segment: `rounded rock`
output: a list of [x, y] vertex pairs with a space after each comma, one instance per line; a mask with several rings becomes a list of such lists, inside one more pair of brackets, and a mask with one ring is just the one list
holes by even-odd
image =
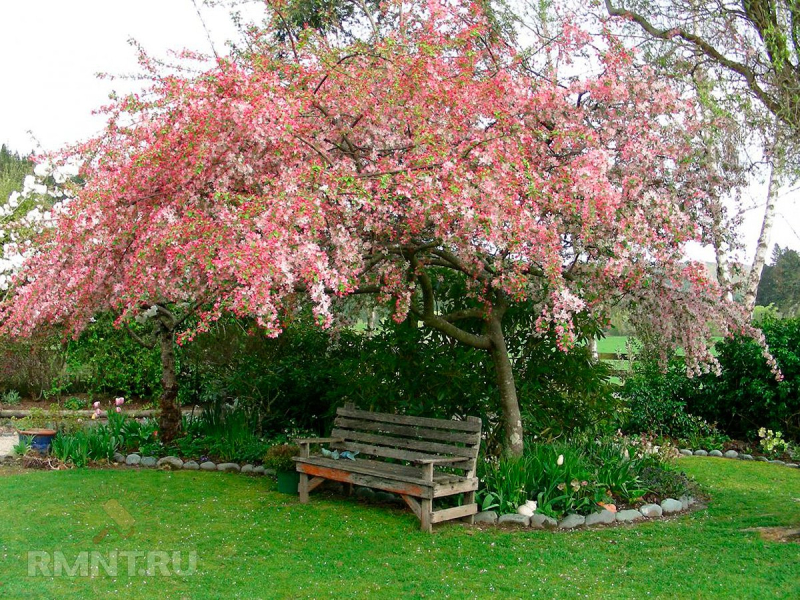
[[198, 470], [200, 469], [200, 465], [195, 461], [188, 461], [183, 464], [182, 469], [187, 470]]
[[123, 463], [125, 463], [126, 459], [125, 455], [122, 454], [118, 452], [115, 452], [113, 456], [113, 462], [118, 464]]
[[228, 472], [240, 472], [241, 468], [237, 463], [221, 463], [217, 465], [217, 471]]
[[210, 471], [215, 471], [216, 469], [216, 464], [211, 461], [207, 461], [200, 464], [200, 468], [201, 470]]
[[644, 504], [639, 510], [643, 516], [650, 518], [662, 517], [662, 509], [660, 505], [654, 504]]
[[772, 464], [783, 465], [787, 464], [783, 461], [779, 460], [771, 460], [769, 462]]
[[182, 469], [183, 465], [183, 461], [179, 458], [175, 456], [168, 456], [161, 458], [157, 461], [156, 466], [163, 469], [168, 470], [177, 470]]
[[138, 454], [129, 454], [125, 459], [125, 464], [131, 466], [139, 465], [141, 462], [141, 456]]
[[570, 514], [563, 518], [558, 524], [559, 529], [573, 529], [584, 525], [586, 520], [584, 516], [576, 514]]
[[241, 467], [241, 473], [246, 474], [252, 474], [254, 467], [252, 464], [247, 464]]
[[358, 497], [370, 500], [375, 497], [375, 493], [372, 489], [365, 487], [359, 487], [354, 494]]
[[749, 454], [740, 454], [739, 457], [740, 460], [752, 461], [753, 460], [753, 456]]
[[709, 456], [718, 457], [723, 457], [723, 455], [721, 451], [717, 450], [711, 450], [708, 454]]
[[379, 502], [388, 503], [395, 503], [395, 495], [386, 492], [380, 491], [375, 493], [375, 500]]
[[639, 520], [645, 517], [638, 510], [632, 509], [627, 510], [623, 510], [616, 513], [616, 521], [621, 522], [631, 522]]
[[704, 450], [700, 449], [694, 451], [694, 455], [697, 456], [708, 456], [708, 452]]
[[681, 455], [686, 456], [691, 456], [693, 455], [693, 451], [690, 449], [680, 449], [679, 451]]
[[755, 458], [756, 461], [763, 462], [769, 462], [769, 459], [763, 456], [759, 456]]
[[265, 467], [262, 465], [258, 465], [253, 468], [253, 474], [259, 476], [263, 476], [265, 473]]
[[498, 514], [494, 511], [483, 511], [476, 514], [475, 513], [474, 520], [475, 523], [481, 523], [495, 525], [498, 520]]
[[530, 526], [535, 528], [546, 529], [554, 529], [558, 526], [558, 522], [553, 518], [539, 513], [535, 513], [530, 519]]
[[729, 450], [724, 453], [724, 457], [726, 458], [733, 459], [737, 458], [739, 455], [738, 451], [733, 450]]
[[585, 525], [590, 526], [602, 524], [610, 524], [616, 521], [616, 513], [615, 513], [605, 509], [602, 511], [588, 515], [585, 519]]
[[668, 514], [678, 512], [684, 509], [683, 504], [681, 501], [671, 498], [667, 498], [662, 501], [660, 506], [664, 514]]
[[530, 517], [522, 515], [516, 514], [507, 514], [499, 516], [497, 524], [500, 525], [510, 525], [517, 526], [528, 527], [530, 523]]
[[158, 461], [159, 460], [155, 457], [151, 456], [145, 456], [147, 457], [142, 457], [141, 462], [141, 466], [146, 467], [155, 467]]

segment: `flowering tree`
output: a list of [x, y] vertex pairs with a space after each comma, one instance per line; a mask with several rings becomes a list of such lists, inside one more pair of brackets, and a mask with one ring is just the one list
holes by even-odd
[[[103, 135], [75, 149], [86, 160], [82, 175], [86, 182], [22, 268], [13, 299], [2, 307], [3, 330], [23, 335], [42, 322], [60, 321], [77, 333], [97, 310], [116, 309], [122, 323], [148, 307], [187, 306], [197, 312], [197, 325], [186, 330], [175, 319], [165, 324], [162, 349], [190, 338], [225, 311], [252, 316], [271, 334], [280, 334], [284, 312], [300, 295], [310, 298], [321, 326], [331, 324], [333, 299], [367, 291], [392, 304], [396, 320], [412, 317], [462, 343], [490, 352], [495, 366], [507, 452], [522, 453], [523, 432], [513, 370], [503, 331], [504, 315], [515, 302], [534, 302], [537, 331], [554, 330], [563, 349], [574, 343], [573, 317], [581, 312], [602, 320], [611, 304], [628, 303], [649, 340], [666, 348], [683, 345], [691, 370], [714, 361], [706, 348], [712, 322], [724, 332], [745, 327], [739, 310], [727, 302], [700, 265], [683, 262], [683, 243], [707, 237], [711, 215], [708, 185], [725, 185], [694, 161], [692, 110], [669, 87], [633, 65], [632, 56], [612, 38], [597, 52], [583, 33], [566, 22], [557, 49], [562, 61], [586, 52], [601, 67], [598, 76], [575, 77], [565, 87], [527, 73], [514, 51], [493, 39], [482, 13], [473, 7], [429, 1], [384, 4], [379, 19], [368, 20], [366, 39], [343, 42], [308, 31], [276, 43], [271, 29], [252, 33], [246, 51], [197, 76], [161, 74], [145, 60], [156, 80], [146, 94], [127, 97], [108, 108], [109, 124]], [[437, 294], [444, 272], [463, 279], [467, 292], [457, 308]]]

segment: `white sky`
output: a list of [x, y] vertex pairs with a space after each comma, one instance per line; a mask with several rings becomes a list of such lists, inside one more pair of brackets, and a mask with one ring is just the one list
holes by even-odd
[[[102, 118], [90, 113], [107, 102], [110, 91], [128, 92], [137, 83], [123, 80], [98, 80], [94, 74], [101, 72], [120, 75], [136, 73], [136, 52], [127, 42], [134, 37], [151, 55], [163, 57], [169, 49], [177, 50], [185, 48], [210, 53], [211, 46], [191, 0], [0, 0], [0, 56], [2, 60], [2, 86], [0, 90], [0, 142], [21, 153], [31, 152], [40, 143], [43, 149], [50, 150], [91, 136], [102, 128]], [[800, 249], [800, 191], [785, 191], [779, 205], [770, 250], [774, 243]], [[207, 8], [197, 1], [218, 52], [225, 53], [225, 41], [238, 37], [227, 8]], [[744, 193], [758, 201], [758, 208], [749, 211], [741, 237], [752, 254], [759, 231], [765, 191], [757, 185]], [[693, 257], [713, 261], [713, 253], [692, 250]], [[248, 15], [258, 18], [258, 3], [249, 5]]]

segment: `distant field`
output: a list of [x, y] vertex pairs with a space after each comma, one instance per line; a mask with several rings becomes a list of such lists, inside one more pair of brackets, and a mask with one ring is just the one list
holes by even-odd
[[[638, 347], [638, 341], [634, 338], [627, 336], [609, 336], [598, 340], [597, 345], [597, 351], [600, 353], [618, 353], [627, 354], [628, 349], [627, 345], [630, 340], [635, 351]], [[721, 341], [723, 337], [713, 337], [714, 344]], [[677, 352], [679, 356], [683, 356], [683, 350], [679, 348]], [[716, 354], [715, 350], [712, 347], [712, 354]]]
[[599, 353], [612, 353], [619, 352], [626, 353], [627, 351], [628, 336], [609, 336], [598, 340], [597, 345], [597, 349]]

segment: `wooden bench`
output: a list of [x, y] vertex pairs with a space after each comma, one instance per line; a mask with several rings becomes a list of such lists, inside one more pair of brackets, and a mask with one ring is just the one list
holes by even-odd
[[[326, 480], [342, 481], [350, 492], [353, 484], [399, 494], [420, 520], [422, 530], [431, 532], [433, 523], [462, 518], [471, 522], [478, 509], [474, 500], [479, 481], [476, 475], [476, 465], [481, 436], [481, 420], [475, 416], [463, 421], [427, 418], [363, 411], [349, 404], [338, 409], [331, 437], [296, 440], [301, 450], [300, 456], [295, 458], [297, 470], [300, 474], [299, 493], [301, 503], [309, 502], [309, 493]], [[310, 453], [311, 444], [328, 444], [332, 450], [358, 452], [356, 460], [332, 458]], [[462, 505], [434, 511], [433, 500], [464, 493]]]

